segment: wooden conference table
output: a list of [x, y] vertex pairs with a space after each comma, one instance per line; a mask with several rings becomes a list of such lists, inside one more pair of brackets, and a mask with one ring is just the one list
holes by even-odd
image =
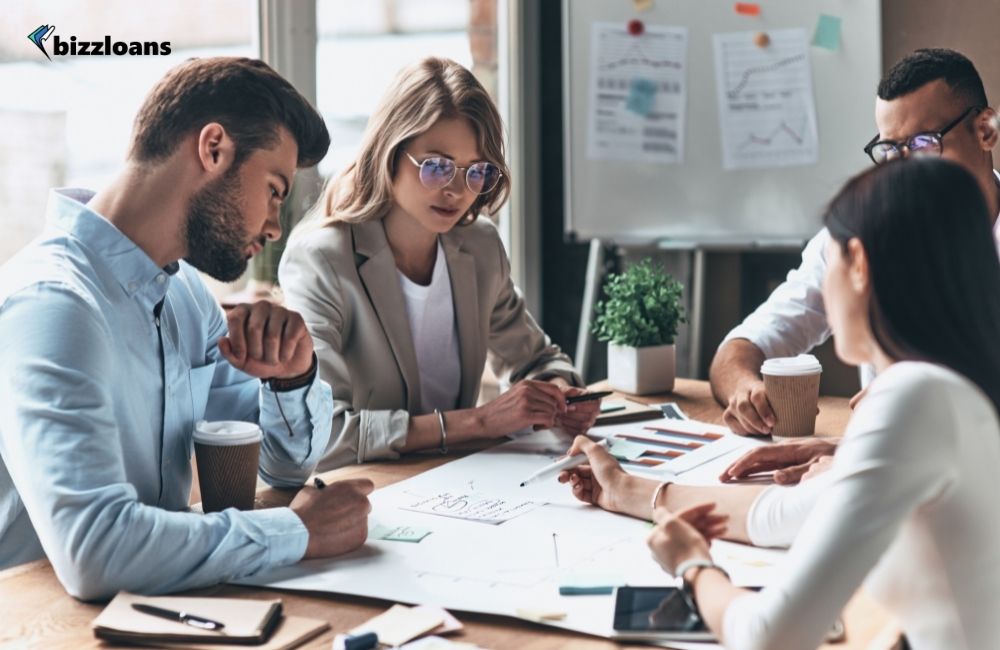
[[[0, 647], [77, 649], [103, 646], [92, 635], [90, 623], [104, 605], [83, 603], [67, 595], [45, 559], [0, 572]], [[248, 598], [283, 598], [286, 613], [326, 620], [332, 629], [302, 647], [329, 650], [334, 633], [346, 631], [386, 609], [390, 603], [375, 599], [321, 593], [282, 591], [224, 585], [191, 593]], [[516, 648], [526, 650], [570, 647], [581, 650], [608, 650], [624, 646], [605, 640], [503, 617], [478, 614], [456, 613], [466, 627], [455, 640], [475, 643], [485, 648]], [[892, 648], [899, 636], [892, 622], [878, 606], [863, 593], [859, 591], [844, 611], [847, 642], [822, 647], [832, 649]], [[369, 477], [378, 488], [397, 482], [483, 447], [479, 446], [453, 450], [448, 456], [417, 456], [391, 463], [375, 463], [338, 469], [321, 475], [327, 481], [360, 476]], [[673, 394], [645, 398], [650, 402], [677, 401], [691, 418], [712, 422], [721, 422], [722, 409], [712, 399], [707, 381], [678, 380]], [[817, 429], [818, 435], [839, 435], [849, 416], [848, 400], [841, 398], [821, 398]], [[291, 500], [292, 492], [268, 489], [259, 494], [260, 500], [269, 505], [285, 505]]]

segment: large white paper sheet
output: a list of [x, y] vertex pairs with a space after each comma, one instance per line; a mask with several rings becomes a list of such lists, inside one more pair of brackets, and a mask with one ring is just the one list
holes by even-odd
[[[444, 465], [372, 493], [372, 520], [434, 531], [416, 544], [370, 539], [362, 549], [335, 559], [306, 561], [239, 582], [285, 589], [351, 594], [408, 603], [434, 605], [456, 610], [515, 616], [518, 608], [557, 609], [566, 613], [565, 619], [545, 624], [605, 637], [612, 637], [613, 599], [611, 595], [559, 596], [558, 587], [567, 577], [612, 571], [630, 585], [672, 585], [677, 583], [653, 561], [645, 541], [650, 531], [650, 523], [603, 511], [576, 501], [569, 488], [553, 479], [521, 488], [519, 482], [566, 451], [571, 439], [545, 430]], [[406, 510], [416, 499], [457, 490], [463, 493], [499, 496], [512, 503], [529, 502], [540, 505], [496, 525]], [[763, 569], [744, 554], [725, 549], [719, 557], [734, 572]], [[684, 475], [685, 483], [700, 471], [715, 476], [742, 448]], [[715, 645], [671, 642], [670, 647], [710, 649]], [[553, 533], [558, 537], [558, 559], [554, 551]]]

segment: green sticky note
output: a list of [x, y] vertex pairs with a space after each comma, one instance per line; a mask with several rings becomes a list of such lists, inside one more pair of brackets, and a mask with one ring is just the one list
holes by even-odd
[[840, 43], [841, 25], [841, 18], [825, 14], [820, 14], [817, 23], [812, 41], [812, 45], [835, 51], [839, 48]]
[[414, 543], [418, 543], [432, 532], [431, 530], [418, 528], [407, 526], [400, 526], [394, 527], [379, 524], [369, 531], [369, 539]]
[[650, 113], [654, 105], [657, 86], [656, 82], [647, 79], [639, 78], [631, 80], [629, 94], [626, 103], [626, 109], [632, 112], [644, 117]]
[[627, 461], [633, 461], [641, 457], [647, 450], [645, 446], [626, 440], [616, 440], [610, 448], [609, 453], [617, 459]]
[[596, 595], [611, 594], [617, 586], [625, 585], [625, 581], [620, 576], [611, 574], [571, 574], [560, 580], [559, 595]]

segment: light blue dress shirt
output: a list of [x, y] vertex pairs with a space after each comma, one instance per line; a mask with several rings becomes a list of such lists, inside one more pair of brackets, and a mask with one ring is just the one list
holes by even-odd
[[[203, 515], [186, 511], [191, 485], [192, 430], [197, 420], [258, 420], [264, 432], [258, 473], [273, 486], [299, 486], [310, 474], [326, 447], [332, 426], [332, 398], [329, 387], [318, 378], [308, 387], [278, 394], [226, 362], [216, 344], [227, 331], [225, 315], [195, 270], [183, 262], [163, 269], [109, 222], [86, 206], [94, 193], [81, 190], [53, 190], [49, 200], [46, 232], [0, 268], [0, 568], [47, 556], [68, 593], [84, 599], [107, 598], [119, 590], [153, 594], [204, 586], [297, 562], [304, 554], [309, 536], [299, 517], [288, 508], [242, 512], [234, 509]], [[162, 364], [154, 308], [161, 300]]]

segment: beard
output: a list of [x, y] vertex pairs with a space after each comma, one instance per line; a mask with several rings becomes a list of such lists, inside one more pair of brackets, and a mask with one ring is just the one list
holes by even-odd
[[246, 238], [245, 221], [240, 209], [241, 187], [237, 170], [232, 169], [223, 176], [202, 188], [190, 199], [186, 224], [186, 236], [187, 254], [184, 259], [197, 269], [222, 282], [236, 281], [246, 270], [249, 260], [246, 249], [249, 243]]

